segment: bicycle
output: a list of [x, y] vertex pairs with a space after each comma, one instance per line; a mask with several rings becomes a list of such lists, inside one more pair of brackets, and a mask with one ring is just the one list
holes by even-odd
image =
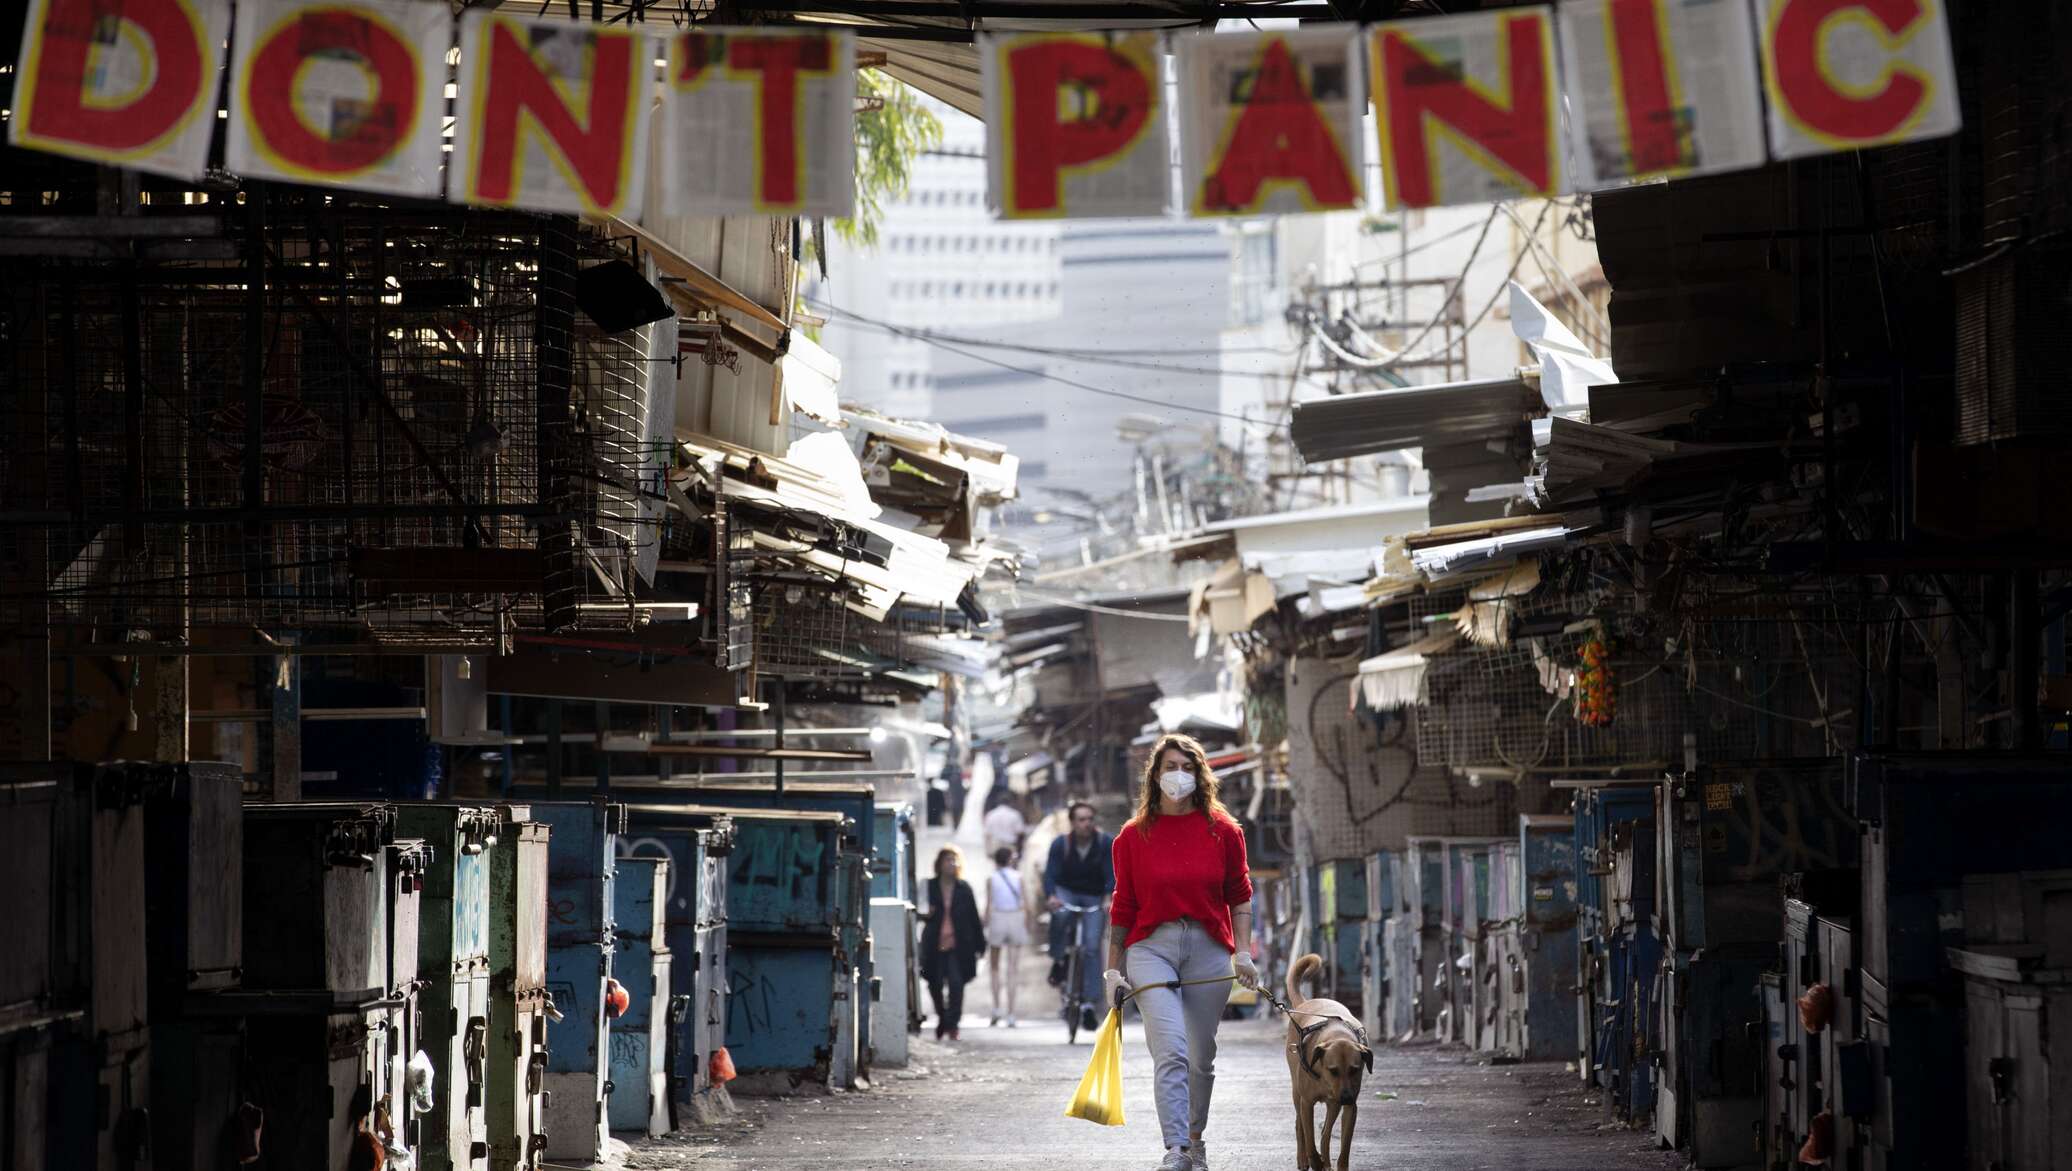
[[1083, 977], [1086, 947], [1083, 942], [1082, 917], [1092, 913], [1092, 908], [1064, 905], [1052, 911], [1053, 916], [1070, 916], [1067, 920], [1070, 943], [1067, 947], [1063, 1011], [1068, 1034], [1068, 1044], [1075, 1044], [1086, 1010], [1094, 1004], [1083, 995]]

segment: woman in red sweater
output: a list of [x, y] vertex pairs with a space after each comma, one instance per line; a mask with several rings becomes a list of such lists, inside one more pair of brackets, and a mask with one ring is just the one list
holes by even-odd
[[1249, 987], [1257, 987], [1258, 975], [1250, 954], [1252, 888], [1243, 831], [1218, 798], [1219, 785], [1201, 745], [1190, 737], [1168, 734], [1156, 744], [1143, 778], [1138, 811], [1117, 836], [1113, 848], [1115, 878], [1109, 970], [1104, 974], [1109, 998], [1134, 989], [1148, 1048], [1155, 1062], [1155, 1097], [1166, 1153], [1158, 1171], [1207, 1171], [1203, 1138], [1213, 1083], [1216, 1030], [1231, 991], [1229, 983], [1171, 984], [1233, 976]]

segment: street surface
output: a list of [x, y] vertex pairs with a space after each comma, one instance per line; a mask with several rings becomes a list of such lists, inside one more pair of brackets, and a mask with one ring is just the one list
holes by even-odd
[[[1153, 1171], [1161, 1154], [1147, 1058], [1134, 1020], [1124, 1029], [1127, 1126], [1108, 1129], [1062, 1115], [1090, 1055], [1090, 1044], [1066, 1045], [1062, 1024], [1025, 1022], [1016, 1030], [988, 1028], [981, 1014], [955, 1046], [917, 1039], [911, 1068], [881, 1071], [869, 1092], [739, 1101], [740, 1118], [703, 1133], [638, 1144], [624, 1165], [637, 1171], [777, 1171], [834, 1167], [864, 1171], [904, 1169], [1055, 1169], [1059, 1171]], [[1366, 1082], [1351, 1166], [1366, 1171], [1455, 1168], [1667, 1171], [1682, 1166], [1680, 1157], [1657, 1150], [1651, 1136], [1603, 1123], [1600, 1100], [1559, 1064], [1490, 1065], [1463, 1050], [1383, 1046]], [[1208, 1137], [1211, 1166], [1226, 1171], [1281, 1171], [1294, 1167], [1294, 1134], [1282, 1021], [1225, 1021], [1221, 1032], [1217, 1091]]]

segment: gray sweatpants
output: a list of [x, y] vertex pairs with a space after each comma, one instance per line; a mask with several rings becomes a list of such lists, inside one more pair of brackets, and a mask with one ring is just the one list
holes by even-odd
[[1134, 999], [1143, 1021], [1146, 1044], [1154, 1062], [1154, 1094], [1165, 1147], [1190, 1146], [1190, 1136], [1204, 1133], [1213, 1088], [1216, 1029], [1232, 990], [1228, 982], [1173, 989], [1159, 986], [1170, 982], [1209, 979], [1232, 974], [1232, 954], [1196, 922], [1182, 919], [1162, 924], [1149, 936], [1128, 948], [1125, 957], [1125, 974], [1132, 986], [1140, 990]]

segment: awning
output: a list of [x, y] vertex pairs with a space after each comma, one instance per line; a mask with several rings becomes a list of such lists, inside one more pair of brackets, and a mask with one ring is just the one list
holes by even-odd
[[1303, 459], [1315, 463], [1413, 447], [1462, 444], [1504, 437], [1530, 419], [1546, 413], [1540, 392], [1521, 378], [1511, 378], [1339, 395], [1295, 404], [1289, 431]]
[[824, 424], [837, 425], [842, 420], [837, 389], [841, 376], [841, 365], [838, 359], [801, 332], [792, 332], [787, 350], [779, 362], [783, 394], [790, 402], [792, 409]]
[[1312, 592], [1321, 587], [1347, 585], [1362, 582], [1372, 573], [1376, 545], [1372, 544], [1357, 544], [1336, 548], [1297, 552], [1245, 554], [1239, 559], [1245, 569], [1258, 572], [1272, 581], [1276, 599]]
[[1566, 542], [1570, 534], [1582, 530], [1569, 528], [1557, 522], [1549, 525], [1414, 550], [1410, 555], [1418, 571], [1428, 578], [1436, 578], [1535, 552], [1559, 547]]
[[[924, 606], [954, 607], [979, 568], [949, 555], [947, 544], [876, 519], [881, 510], [870, 498], [855, 458], [840, 435], [825, 432], [801, 437], [783, 458], [750, 451], [707, 436], [679, 439], [680, 455], [699, 465], [705, 476], [717, 479], [729, 501], [765, 506], [781, 519], [786, 513], [803, 512], [827, 517], [876, 538], [883, 553], [883, 565], [824, 548], [799, 548], [796, 538], [780, 524], [771, 531], [751, 529], [757, 545], [850, 585], [856, 591], [850, 608], [879, 621], [904, 597]], [[685, 473], [676, 473], [675, 487], [686, 485]]]
[[1017, 498], [1019, 459], [1000, 444], [952, 432], [934, 423], [892, 418], [851, 404], [840, 410], [845, 425], [864, 436], [877, 437], [898, 448], [926, 456], [933, 461], [950, 466], [969, 478], [971, 487], [982, 503], [996, 504]]
[[1312, 586], [1305, 595], [1297, 600], [1296, 611], [1302, 618], [1308, 618], [1360, 609], [1367, 605], [1368, 601], [1365, 584], [1330, 587]]
[[1380, 711], [1399, 710], [1417, 703], [1421, 698], [1428, 656], [1444, 652], [1457, 644], [1461, 638], [1456, 631], [1442, 629], [1410, 645], [1361, 662], [1354, 684], [1354, 701], [1362, 699], [1371, 710]]

